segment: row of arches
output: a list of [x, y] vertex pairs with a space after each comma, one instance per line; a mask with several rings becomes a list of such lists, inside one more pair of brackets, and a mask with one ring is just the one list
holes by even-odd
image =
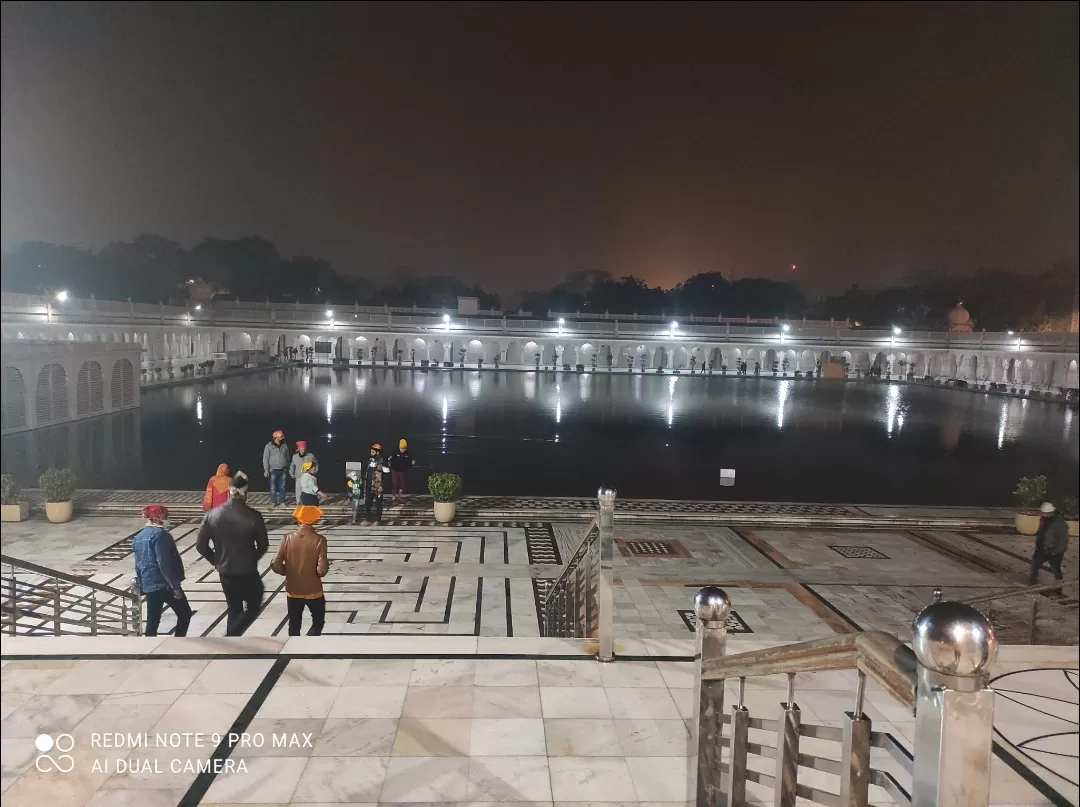
[[21, 368], [5, 364], [3, 372], [3, 403], [0, 409], [3, 431], [21, 430], [29, 426], [32, 411], [34, 426], [44, 426], [133, 406], [136, 402], [135, 370], [131, 361], [125, 357], [113, 362], [110, 373], [109, 395], [107, 401], [104, 371], [100, 362], [91, 358], [80, 363], [75, 380], [74, 410], [72, 410], [68, 372], [60, 362], [48, 362], [37, 371], [33, 390], [33, 410], [29, 406], [27, 381]]

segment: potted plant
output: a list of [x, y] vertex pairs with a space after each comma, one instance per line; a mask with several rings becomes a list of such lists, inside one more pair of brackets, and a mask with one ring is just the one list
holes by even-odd
[[461, 498], [462, 490], [462, 481], [459, 475], [448, 473], [434, 473], [428, 479], [428, 490], [434, 501], [434, 513], [436, 521], [444, 524], [452, 521], [456, 514], [456, 501]]
[[1062, 497], [1060, 506], [1060, 510], [1067, 521], [1069, 536], [1076, 537], [1080, 536], [1080, 513], [1078, 513], [1078, 500], [1075, 495]]
[[1016, 513], [1015, 520], [1015, 525], [1018, 532], [1023, 535], [1033, 535], [1037, 532], [1040, 521], [1039, 506], [1046, 499], [1047, 489], [1047, 478], [1043, 475], [1028, 477], [1021, 477], [1018, 481], [1014, 492], [1021, 500], [1021, 510]]
[[29, 514], [29, 507], [27, 503], [19, 500], [21, 489], [14, 477], [8, 474], [3, 474], [0, 478], [2, 482], [2, 509], [0, 509], [0, 521], [7, 522], [16, 522], [26, 520]]
[[63, 469], [49, 468], [39, 478], [39, 485], [45, 497], [45, 509], [48, 520], [54, 523], [63, 523], [71, 520], [73, 513], [73, 498], [77, 483], [77, 477], [71, 469]]

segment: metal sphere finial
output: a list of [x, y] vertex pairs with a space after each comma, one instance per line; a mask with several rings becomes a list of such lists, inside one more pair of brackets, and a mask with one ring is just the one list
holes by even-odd
[[730, 611], [731, 604], [730, 599], [723, 589], [713, 586], [702, 587], [694, 596], [694, 609], [699, 625], [705, 623], [724, 623]]
[[616, 489], [610, 486], [601, 486], [597, 492], [598, 499], [602, 502], [613, 502], [616, 497], [617, 493]]
[[975, 676], [986, 672], [997, 656], [997, 641], [990, 623], [976, 608], [959, 602], [939, 601], [924, 608], [916, 617], [913, 623], [912, 648], [922, 667], [942, 674], [960, 676]]

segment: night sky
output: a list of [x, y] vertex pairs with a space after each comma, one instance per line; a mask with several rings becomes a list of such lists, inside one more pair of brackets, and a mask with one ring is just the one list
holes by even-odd
[[798, 263], [797, 277], [809, 292], [833, 291], [853, 281], [874, 286], [927, 270], [962, 273], [985, 265], [1033, 272], [1078, 256], [1078, 4], [574, 4], [200, 4], [55, 5], [3, 3], [2, 247], [36, 239], [94, 247], [153, 231], [193, 246], [203, 237], [259, 234], [276, 242], [284, 254], [322, 255], [344, 272], [386, 278], [399, 265], [423, 274], [451, 274], [501, 292], [549, 286], [571, 270], [601, 268], [667, 285], [700, 271], [783, 278]]

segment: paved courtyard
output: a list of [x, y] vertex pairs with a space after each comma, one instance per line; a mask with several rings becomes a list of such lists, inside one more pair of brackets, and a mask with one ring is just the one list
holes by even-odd
[[[946, 530], [819, 528], [762, 528], [620, 521], [616, 529], [617, 550], [614, 557], [616, 635], [623, 638], [684, 639], [692, 635], [691, 597], [702, 584], [720, 585], [729, 591], [735, 608], [731, 629], [767, 641], [797, 641], [857, 630], [882, 629], [908, 639], [911, 619], [940, 586], [950, 599], [963, 599], [1024, 584], [1032, 540], [1004, 530]], [[467, 520], [448, 526], [411, 518], [368, 529], [333, 521], [319, 525], [328, 539], [331, 568], [325, 580], [328, 604], [326, 633], [538, 637], [545, 581], [557, 577], [586, 528], [583, 522]], [[84, 517], [62, 526], [33, 521], [4, 528], [3, 553], [125, 589], [134, 573], [129, 538], [141, 526], [137, 518]], [[186, 567], [185, 589], [195, 611], [189, 635], [224, 635], [225, 604], [215, 570], [196, 553], [197, 521], [175, 525], [173, 532]], [[264, 607], [248, 634], [272, 636], [283, 633], [286, 619], [284, 579], [269, 570], [269, 561], [291, 523], [273, 518], [269, 520], [270, 550], [260, 564], [266, 588]], [[1078, 632], [1076, 607], [1060, 606], [1052, 595], [1040, 598], [1036, 642], [1051, 644], [1075, 644]], [[1031, 609], [1029, 597], [996, 604], [994, 617], [1005, 641], [1027, 640]], [[1065, 566], [1069, 577], [1077, 570], [1076, 542], [1072, 542]], [[37, 630], [50, 633], [52, 612], [43, 615]], [[172, 615], [166, 611], [161, 630], [172, 630]]]

